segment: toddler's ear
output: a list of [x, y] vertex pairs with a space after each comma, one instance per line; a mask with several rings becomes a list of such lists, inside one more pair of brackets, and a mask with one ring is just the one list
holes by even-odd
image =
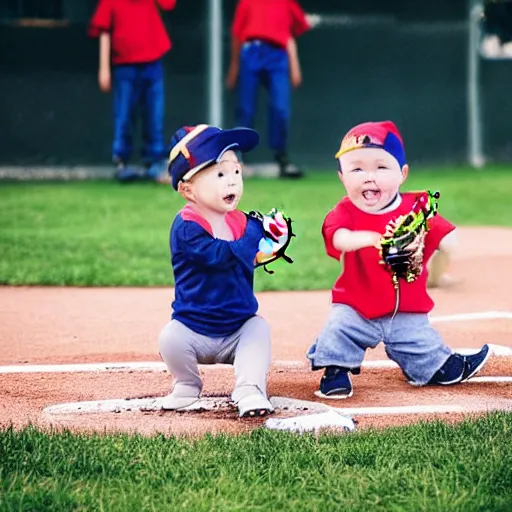
[[186, 201], [193, 201], [194, 197], [191, 184], [190, 182], [183, 182], [183, 181], [178, 183], [178, 191]]
[[401, 172], [402, 170], [402, 183], [404, 183], [407, 178], [409, 170], [409, 168], [408, 164], [406, 164], [402, 167]]

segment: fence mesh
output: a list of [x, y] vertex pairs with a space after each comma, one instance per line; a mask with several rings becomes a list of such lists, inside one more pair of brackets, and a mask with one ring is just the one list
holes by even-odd
[[[365, 120], [393, 119], [403, 131], [409, 162], [421, 164], [466, 162], [467, 156], [468, 3], [433, 1], [417, 7], [421, 11], [405, 10], [400, 2], [357, 2], [357, 9], [346, 2], [326, 0], [302, 0], [301, 4], [307, 12], [318, 14], [318, 25], [298, 41], [304, 84], [294, 92], [289, 151], [296, 161], [312, 168], [331, 167], [339, 138], [351, 125]], [[4, 125], [0, 135], [0, 165], [109, 165], [112, 133], [112, 105], [110, 96], [101, 94], [96, 86], [98, 42], [86, 37], [86, 24], [96, 1], [64, 0], [59, 4], [66, 23], [50, 26], [19, 26], [12, 2], [3, 5], [0, 46], [9, 50], [0, 52], [0, 115]], [[165, 58], [166, 80], [166, 125], [168, 138], [179, 125], [207, 122], [208, 17], [207, 0], [179, 2], [175, 11], [163, 15], [173, 41], [174, 48]], [[487, 158], [505, 161], [512, 159], [509, 123], [512, 107], [508, 85], [512, 77], [512, 61], [505, 59], [482, 59], [480, 71], [484, 149]], [[262, 143], [255, 155], [256, 160], [269, 160], [270, 152], [266, 147], [266, 93], [261, 90], [256, 127], [262, 134]], [[235, 0], [225, 0], [223, 35], [225, 68], [229, 58], [229, 31]], [[234, 95], [225, 93], [224, 121], [226, 126], [234, 125]]]

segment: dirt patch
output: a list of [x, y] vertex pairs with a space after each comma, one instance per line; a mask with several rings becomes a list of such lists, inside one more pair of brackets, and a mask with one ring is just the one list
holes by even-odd
[[[112, 288], [108, 289], [4, 287], [0, 289], [2, 309], [0, 328], [0, 365], [13, 365], [101, 362], [160, 361], [156, 342], [159, 331], [169, 318], [173, 292], [164, 288], [150, 289]], [[80, 431], [136, 431], [146, 434], [160, 432], [178, 435], [225, 432], [234, 433], [248, 431], [263, 423], [262, 419], [240, 420], [235, 410], [204, 413], [138, 412], [49, 416], [42, 411], [48, 405], [79, 401], [162, 396], [170, 391], [171, 377], [167, 372], [114, 372], [99, 373], [0, 374], [0, 424], [20, 427], [32, 423], [45, 427], [69, 428]], [[429, 291], [436, 303], [432, 316], [489, 311], [512, 311], [512, 274], [508, 270], [512, 248], [512, 230], [476, 228], [460, 230], [458, 251], [452, 269], [455, 286]], [[319, 401], [313, 395], [322, 373], [309, 371], [304, 354], [324, 322], [329, 309], [330, 291], [259, 293], [260, 313], [270, 322], [273, 339], [273, 361], [297, 361], [305, 366], [273, 366], [269, 376], [269, 395]], [[361, 375], [354, 377], [354, 395], [350, 400], [325, 403], [339, 407], [454, 404], [469, 406], [476, 403], [483, 407], [507, 409], [512, 399], [512, 384], [470, 383], [447, 388], [412, 388], [398, 370], [365, 369]], [[487, 342], [512, 347], [511, 333], [512, 319], [496, 319], [441, 322], [436, 325], [450, 347], [478, 347]], [[451, 413], [407, 416], [354, 416], [360, 428], [401, 424], [437, 418], [455, 422], [463, 416]], [[210, 396], [230, 394], [234, 379], [232, 369], [204, 370], [204, 393]], [[512, 360], [493, 357], [480, 375], [512, 376]], [[367, 352], [367, 360], [386, 359], [383, 346]], [[289, 304], [291, 310], [283, 315], [283, 306]]]

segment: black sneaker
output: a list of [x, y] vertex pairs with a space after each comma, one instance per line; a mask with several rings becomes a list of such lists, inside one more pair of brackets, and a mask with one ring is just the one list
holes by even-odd
[[325, 368], [325, 372], [321, 379], [320, 385], [320, 389], [315, 392], [315, 396], [322, 398], [335, 399], [345, 399], [350, 397], [353, 395], [353, 391], [351, 379], [349, 375], [349, 369], [335, 366], [330, 366]]
[[461, 382], [465, 382], [471, 378], [479, 371], [480, 371], [487, 361], [490, 355], [490, 351], [489, 346], [485, 344], [480, 351], [474, 354], [467, 355], [461, 356], [464, 361], [464, 369], [462, 378]]
[[294, 179], [301, 178], [305, 175], [302, 171], [290, 162], [286, 153], [282, 152], [275, 154], [275, 159], [279, 166], [279, 174], [280, 178], [292, 178]]
[[433, 385], [449, 385], [461, 382], [464, 375], [465, 364], [464, 357], [459, 354], [452, 354], [438, 371], [434, 375], [428, 384]]

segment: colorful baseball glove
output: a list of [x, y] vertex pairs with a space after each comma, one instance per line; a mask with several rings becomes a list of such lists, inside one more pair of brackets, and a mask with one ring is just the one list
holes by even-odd
[[292, 239], [295, 235], [292, 230], [292, 220], [284, 215], [283, 212], [274, 208], [268, 214], [264, 215], [257, 211], [253, 211], [249, 212], [249, 216], [255, 217], [262, 222], [265, 235], [259, 242], [258, 252], [255, 258], [255, 268], [262, 266], [267, 273], [272, 274], [275, 272], [267, 269], [267, 265], [281, 258], [290, 264], [294, 261], [285, 253]]
[[417, 198], [409, 214], [401, 216], [389, 223], [380, 241], [381, 262], [392, 275], [392, 281], [397, 289], [400, 278], [412, 283], [421, 273], [423, 268], [423, 256], [425, 236], [429, 228], [428, 220], [436, 215], [438, 210], [438, 200], [440, 192], [427, 191], [417, 193]]

